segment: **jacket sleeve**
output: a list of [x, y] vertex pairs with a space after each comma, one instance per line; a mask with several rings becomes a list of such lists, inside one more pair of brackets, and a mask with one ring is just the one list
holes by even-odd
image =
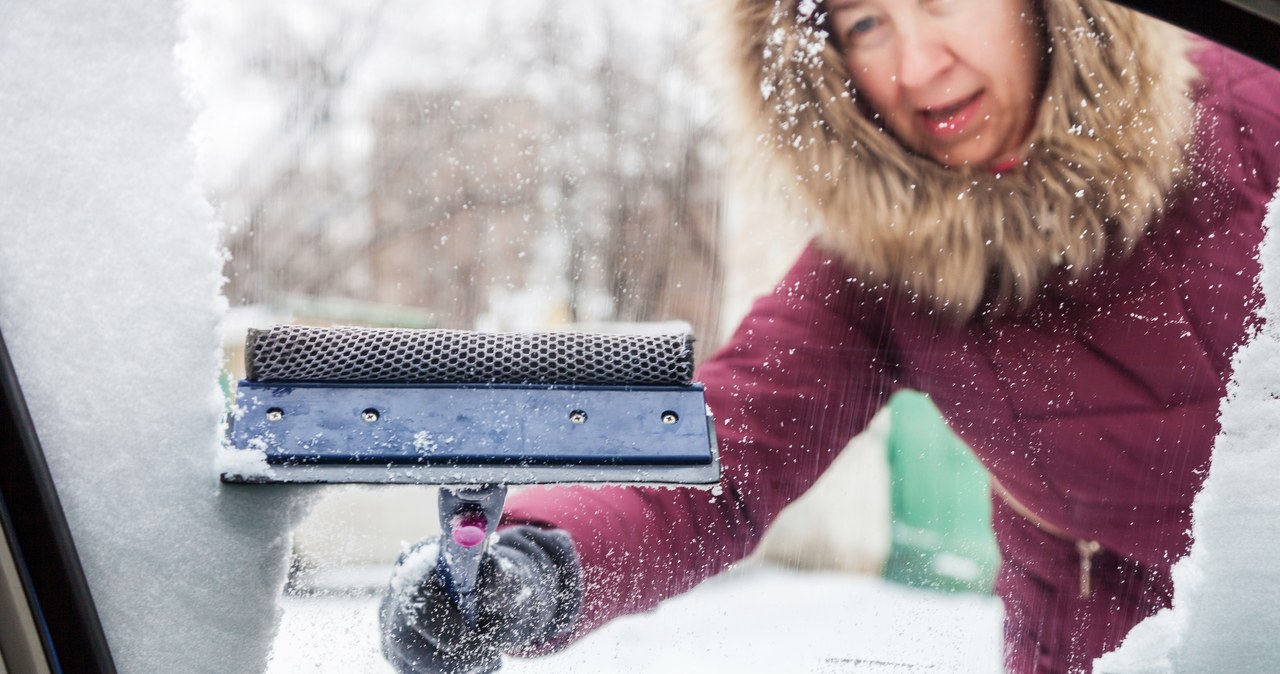
[[889, 394], [891, 362], [881, 344], [887, 331], [879, 325], [880, 306], [857, 290], [840, 264], [810, 246], [775, 291], [759, 300], [728, 343], [699, 368], [695, 378], [704, 384], [715, 421], [723, 469], [719, 493], [693, 488], [587, 487], [536, 487], [511, 495], [504, 524], [531, 524], [568, 530], [583, 566], [584, 604], [578, 624], [561, 646], [616, 616], [648, 610], [663, 599], [681, 593], [748, 554], [779, 510], [809, 487], [849, 440], [867, 424]]

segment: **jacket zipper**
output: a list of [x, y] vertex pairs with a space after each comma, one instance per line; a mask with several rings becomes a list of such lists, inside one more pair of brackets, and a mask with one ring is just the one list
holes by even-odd
[[994, 491], [1010, 508], [1048, 534], [1066, 541], [1074, 542], [1079, 556], [1079, 598], [1089, 598], [1093, 592], [1091, 582], [1093, 557], [1102, 550], [1101, 544], [1095, 540], [1080, 539], [1072, 536], [1062, 529], [1044, 520], [1012, 496], [1008, 491], [993, 475], [990, 481]]

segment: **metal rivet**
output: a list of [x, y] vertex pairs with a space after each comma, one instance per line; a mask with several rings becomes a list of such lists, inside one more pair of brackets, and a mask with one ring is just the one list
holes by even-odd
[[282, 409], [273, 407], [274, 408], [269, 408], [266, 412], [266, 418], [270, 421], [278, 421], [283, 418], [284, 414]]
[[364, 410], [361, 415], [363, 420], [370, 423], [378, 421], [380, 415], [377, 409], [369, 408]]
[[676, 412], [668, 410], [662, 414], [662, 421], [664, 424], [671, 425], [677, 423], [679, 419], [678, 415]]
[[569, 417], [572, 423], [577, 424], [582, 424], [586, 422], [587, 418], [586, 412], [581, 410], [575, 410], [570, 413]]

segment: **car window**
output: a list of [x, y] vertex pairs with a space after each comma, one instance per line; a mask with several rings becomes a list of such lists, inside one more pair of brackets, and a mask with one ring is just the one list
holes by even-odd
[[[0, 56], [9, 133], [0, 181], [11, 186], [0, 249], [0, 322], [113, 658], [125, 671], [391, 671], [381, 652], [377, 609], [398, 554], [440, 528], [434, 487], [220, 484], [229, 458], [217, 443], [224, 414], [234, 415], [247, 331], [279, 323], [489, 331], [691, 332], [698, 364], [709, 359], [824, 230], [821, 213], [795, 205], [803, 180], [763, 194], [741, 172], [742, 149], [723, 138], [724, 104], [697, 59], [714, 21], [683, 3], [549, 2], [196, 2], [161, 12], [126, 5], [102, 15], [36, 8], [0, 18], [14, 41]], [[1001, 555], [992, 534], [991, 476], [934, 398], [906, 389], [890, 398], [805, 495], [781, 514], [753, 557], [653, 611], [617, 620], [561, 654], [506, 663], [514, 671], [641, 671], [737, 669], [747, 671], [1001, 671], [1004, 606], [995, 594]], [[1267, 651], [1271, 593], [1240, 593], [1235, 582], [1270, 552], [1270, 533], [1239, 524], [1273, 516], [1259, 480], [1278, 469], [1262, 448], [1270, 435], [1270, 308], [1259, 294], [1251, 344], [1238, 351], [1188, 332], [1209, 359], [1235, 363], [1207, 490], [1197, 502], [1192, 555], [1173, 570], [1180, 602], [1139, 626], [1098, 671], [1130, 671]], [[1208, 224], [1243, 201], [1256, 204], [1243, 228], [1275, 215], [1277, 148], [1259, 125], [1221, 130], [1230, 145], [1194, 145], [1191, 166], [1231, 166], [1238, 180], [1192, 173], [1212, 184], [1194, 207]], [[1234, 29], [1200, 15], [1170, 18], [1264, 60], [1275, 51], [1265, 8], [1219, 3]], [[1156, 393], [1120, 379], [1107, 391], [1143, 396], [1200, 390], [1202, 370], [1141, 350], [1098, 356], [1171, 374]], [[1268, 109], [1265, 70], [1251, 70], [1215, 100], [1223, 111]], [[938, 344], [927, 370], [941, 380], [969, 362]], [[1192, 249], [1205, 269], [1227, 268], [1208, 230]], [[798, 2], [766, 9], [816, 16], [841, 3]], [[753, 94], [780, 106], [790, 101], [762, 75]], [[801, 24], [802, 41], [829, 38], [830, 24]], [[1229, 304], [1215, 285], [1184, 292]], [[781, 28], [762, 48], [779, 50], [793, 38]], [[11, 641], [2, 641], [3, 665], [19, 672]], [[794, 420], [800, 429], [827, 421], [814, 413]], [[23, 559], [3, 567], [10, 587]], [[1182, 256], [1175, 240], [1157, 253]], [[1208, 325], [1226, 313], [1191, 318]]]

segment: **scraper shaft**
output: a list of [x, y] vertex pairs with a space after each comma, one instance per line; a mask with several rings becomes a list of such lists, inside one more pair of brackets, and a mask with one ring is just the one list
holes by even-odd
[[507, 491], [506, 485], [487, 484], [463, 487], [442, 487], [439, 493], [439, 513], [442, 532], [438, 563], [445, 589], [461, 613], [465, 626], [474, 628], [478, 619], [476, 595], [481, 561], [497, 528]]

